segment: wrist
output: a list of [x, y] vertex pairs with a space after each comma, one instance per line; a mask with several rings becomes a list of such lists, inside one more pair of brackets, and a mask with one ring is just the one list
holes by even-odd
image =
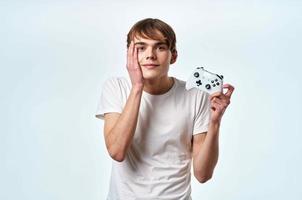
[[210, 121], [211, 124], [220, 125], [221, 121], [221, 117], [219, 118], [213, 117], [215, 118], [211, 118]]
[[220, 121], [211, 121], [209, 125], [209, 127], [210, 129], [218, 131], [220, 127]]
[[134, 92], [142, 93], [143, 92], [143, 88], [144, 88], [143, 84], [135, 84], [137, 85], [132, 85], [131, 91], [132, 90]]

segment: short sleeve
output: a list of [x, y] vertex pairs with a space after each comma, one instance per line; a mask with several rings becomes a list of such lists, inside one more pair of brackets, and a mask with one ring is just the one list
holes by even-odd
[[194, 119], [193, 135], [206, 132], [208, 131], [208, 129], [210, 118], [210, 98], [209, 94], [205, 92], [199, 91], [199, 93], [197, 99], [196, 105], [197, 110], [196, 115]]
[[114, 112], [121, 113], [123, 108], [122, 100], [121, 87], [119, 83], [118, 78], [109, 78], [104, 84], [102, 88], [102, 91], [99, 100], [97, 104], [97, 111], [96, 109], [95, 117], [96, 117], [103, 120], [104, 119], [104, 115], [105, 113]]

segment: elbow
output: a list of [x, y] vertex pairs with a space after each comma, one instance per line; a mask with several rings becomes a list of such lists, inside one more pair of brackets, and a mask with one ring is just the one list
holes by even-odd
[[205, 183], [212, 178], [212, 174], [202, 174], [194, 173], [195, 178], [199, 181], [198, 182], [202, 184]]
[[114, 160], [118, 162], [120, 162], [124, 161], [125, 157], [125, 153], [122, 151], [110, 151], [109, 149], [108, 153], [109, 152], [110, 157]]
[[122, 156], [117, 155], [115, 156], [111, 156], [112, 159], [118, 162], [123, 162], [125, 158], [126, 157]]
[[205, 183], [213, 177], [211, 176], [203, 176], [201, 177], [197, 177], [195, 178], [199, 181], [198, 182], [202, 184]]
[[205, 183], [213, 177], [209, 176], [207, 177], [203, 177], [197, 178], [198, 182], [202, 184]]

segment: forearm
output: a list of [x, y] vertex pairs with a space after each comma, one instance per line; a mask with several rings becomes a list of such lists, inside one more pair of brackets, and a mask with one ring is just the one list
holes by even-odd
[[218, 160], [219, 150], [219, 130], [220, 124], [218, 123], [210, 123], [208, 131], [204, 142], [196, 156], [193, 161], [193, 163], [194, 173], [197, 178], [198, 176], [200, 180], [207, 180], [212, 177], [213, 172]]
[[111, 155], [117, 157], [117, 160], [123, 160], [127, 150], [131, 143], [134, 135], [137, 123], [140, 105], [141, 100], [141, 96], [143, 91], [141, 88], [133, 87], [128, 98], [125, 106], [118, 120], [115, 125], [106, 137], [108, 149]]

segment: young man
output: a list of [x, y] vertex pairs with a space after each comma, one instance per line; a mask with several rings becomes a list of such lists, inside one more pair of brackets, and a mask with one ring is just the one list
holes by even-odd
[[196, 89], [186, 90], [184, 81], [168, 76], [169, 66], [176, 62], [177, 56], [175, 33], [171, 27], [162, 20], [147, 18], [136, 23], [128, 33], [127, 44], [127, 67], [129, 78], [123, 77], [109, 78], [104, 85], [96, 114], [99, 119], [104, 119], [104, 134], [106, 146], [109, 154], [113, 159], [110, 188], [107, 200], [132, 200], [136, 199], [147, 200], [163, 199], [168, 200], [186, 200], [191, 199], [191, 164], [193, 160], [194, 175], [200, 183], [204, 183], [211, 178], [218, 159], [219, 129], [222, 116], [229, 103], [234, 88], [227, 83], [223, 87], [228, 89], [226, 93], [216, 93], [210, 96], [206, 93]]

